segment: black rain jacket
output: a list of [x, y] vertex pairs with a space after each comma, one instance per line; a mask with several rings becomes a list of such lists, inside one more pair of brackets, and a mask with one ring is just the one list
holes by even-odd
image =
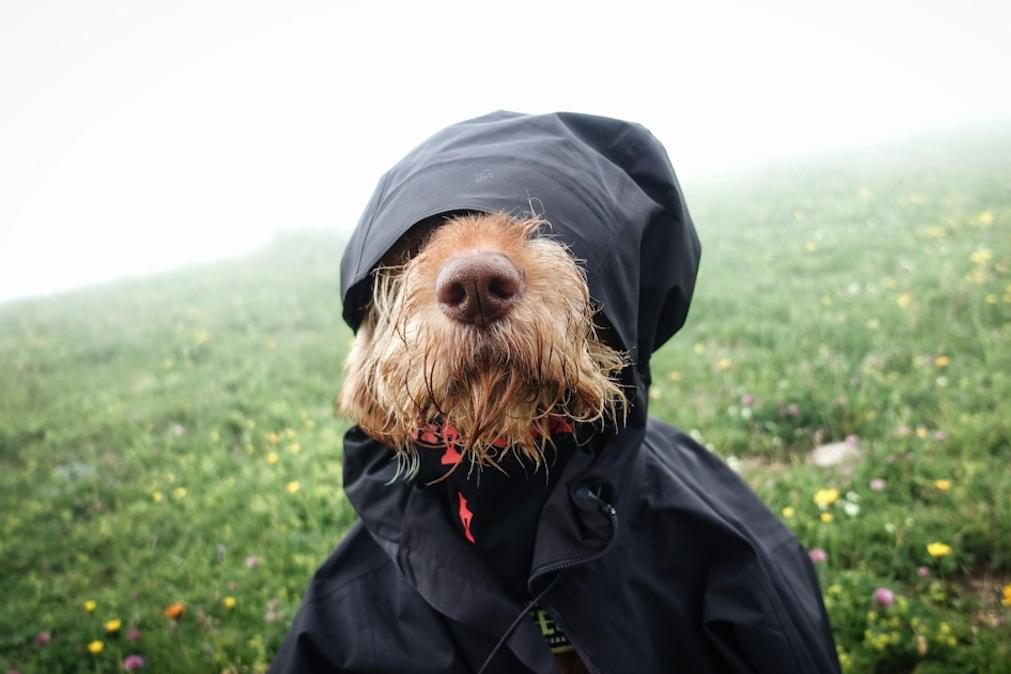
[[507, 592], [443, 515], [436, 498], [406, 481], [391, 481], [396, 467], [392, 452], [354, 427], [344, 437], [344, 490], [361, 518], [316, 573], [271, 668], [272, 672], [367, 672], [460, 674], [479, 671], [491, 654], [485, 672], [555, 672], [555, 665], [545, 640], [526, 614], [526, 601], [534, 596], [564, 630], [590, 671], [610, 674], [654, 672], [808, 674], [840, 671], [815, 571], [802, 545], [731, 469], [679, 429], [646, 416], [650, 355], [685, 323], [699, 262], [700, 247], [679, 186], [663, 147], [644, 127], [613, 119], [570, 113], [535, 115], [498, 112], [451, 126], [424, 142], [384, 175], [349, 242], [340, 266], [345, 320], [356, 330], [370, 296], [369, 273], [394, 243], [416, 223], [432, 215], [452, 211], [535, 213], [551, 221], [550, 235], [569, 245], [574, 256], [585, 262], [590, 293], [634, 362], [622, 375], [633, 392], [629, 421], [597, 451], [578, 451], [567, 461], [540, 514], [526, 598]]

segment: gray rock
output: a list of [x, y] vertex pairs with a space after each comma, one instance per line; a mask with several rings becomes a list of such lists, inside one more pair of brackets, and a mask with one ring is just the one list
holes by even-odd
[[861, 455], [860, 449], [854, 442], [844, 441], [819, 446], [812, 450], [810, 457], [811, 462], [820, 467], [831, 467], [851, 463], [860, 459]]

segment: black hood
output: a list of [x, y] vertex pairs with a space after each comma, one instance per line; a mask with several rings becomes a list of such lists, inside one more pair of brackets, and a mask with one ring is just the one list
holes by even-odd
[[663, 146], [642, 126], [624, 121], [576, 113], [532, 115], [501, 111], [449, 126], [418, 146], [382, 177], [347, 246], [340, 265], [344, 320], [356, 331], [371, 293], [370, 272], [390, 248], [414, 225], [427, 217], [452, 211], [505, 212], [518, 216], [536, 215], [550, 221], [550, 236], [570, 247], [575, 257], [585, 262], [591, 298], [599, 305], [636, 366], [640, 388], [649, 383], [648, 357], [685, 323], [698, 268], [701, 249], [677, 180]]
[[[627, 517], [635, 512], [636, 489], [627, 488], [639, 463], [646, 424], [650, 355], [685, 323], [701, 250], [664, 148], [644, 127], [612, 119], [569, 113], [537, 115], [497, 112], [444, 129], [410, 153], [383, 176], [343, 255], [341, 273], [345, 320], [356, 330], [371, 295], [370, 272], [393, 245], [418, 222], [437, 214], [460, 211], [537, 215], [551, 222], [546, 234], [566, 245], [585, 264], [590, 293], [634, 363], [622, 373], [623, 384], [633, 387], [626, 425], [599, 429], [592, 442], [554, 468], [562, 472], [540, 507], [527, 583], [530, 594], [543, 591], [556, 569], [585, 563], [604, 554], [615, 542], [619, 525], [614, 506]], [[457, 531], [436, 491], [396, 482], [396, 463], [393, 451], [353, 427], [344, 438], [344, 488], [367, 530], [427, 603], [459, 623], [479, 625], [495, 636], [509, 633], [509, 625], [522, 610], [522, 598], [492, 580], [478, 551]], [[574, 496], [592, 489], [613, 504], [603, 511], [595, 501]], [[458, 587], [470, 588], [468, 602], [459, 601]], [[516, 639], [537, 639], [521, 632]]]

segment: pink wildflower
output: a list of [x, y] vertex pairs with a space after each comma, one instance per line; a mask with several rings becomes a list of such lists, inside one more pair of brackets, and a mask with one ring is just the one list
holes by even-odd
[[917, 573], [919, 577], [925, 578], [930, 576], [931, 572], [929, 568], [925, 566], [921, 566], [917, 568]]
[[138, 641], [142, 634], [140, 630], [135, 627], [127, 632], [126, 636], [129, 641], [134, 642]]
[[245, 566], [251, 569], [256, 568], [260, 563], [258, 558], [254, 555], [250, 555], [245, 558]]
[[874, 601], [879, 605], [883, 607], [891, 606], [895, 600], [894, 594], [889, 588], [879, 587], [873, 594]]
[[812, 562], [816, 564], [823, 563], [827, 561], [828, 557], [827, 553], [824, 549], [820, 548], [816, 548], [809, 551], [809, 556]]
[[872, 491], [882, 491], [885, 489], [886, 483], [883, 479], [879, 478], [875, 478], [870, 481], [869, 486]]
[[35, 638], [35, 645], [41, 648], [46, 647], [50, 643], [51, 639], [51, 633], [47, 631], [44, 631], [37, 634]]
[[141, 669], [145, 664], [145, 659], [141, 656], [136, 654], [132, 654], [123, 659], [123, 668], [127, 671], [133, 671]]

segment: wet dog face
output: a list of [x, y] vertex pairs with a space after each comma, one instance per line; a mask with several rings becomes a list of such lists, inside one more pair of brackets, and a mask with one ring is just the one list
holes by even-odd
[[550, 443], [549, 426], [560, 417], [583, 422], [621, 419], [627, 402], [616, 380], [626, 361], [622, 354], [598, 338], [584, 272], [564, 246], [540, 234], [546, 223], [537, 219], [515, 220], [503, 214], [439, 217], [411, 231], [373, 273], [373, 293], [346, 364], [346, 378], [340, 394], [340, 408], [372, 437], [397, 451], [403, 473], [411, 475], [418, 465], [415, 443], [419, 430], [434, 422], [451, 423], [467, 458], [476, 465], [494, 465], [506, 452], [517, 451], [537, 465], [543, 458], [544, 443]]

